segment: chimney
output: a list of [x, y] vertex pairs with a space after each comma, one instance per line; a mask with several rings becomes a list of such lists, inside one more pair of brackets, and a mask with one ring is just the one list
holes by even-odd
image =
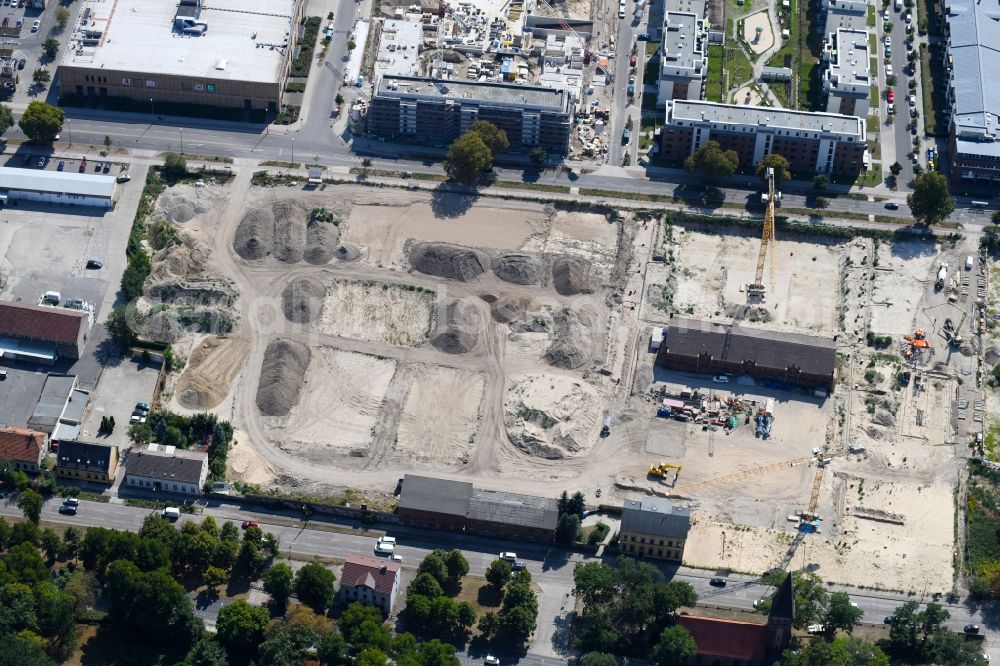
[[387, 572], [387, 568], [386, 564], [383, 563], [380, 567], [380, 572], [381, 574], [385, 574]]

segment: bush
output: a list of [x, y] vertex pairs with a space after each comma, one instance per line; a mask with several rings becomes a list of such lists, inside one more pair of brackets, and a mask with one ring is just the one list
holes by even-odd
[[304, 78], [308, 76], [321, 22], [321, 17], [309, 17], [303, 20], [304, 30], [303, 35], [299, 42], [300, 53], [292, 62], [290, 76]]

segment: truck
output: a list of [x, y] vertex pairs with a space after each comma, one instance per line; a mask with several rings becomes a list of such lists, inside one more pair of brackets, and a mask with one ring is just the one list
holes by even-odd
[[608, 437], [610, 433], [610, 428], [612, 424], [612, 416], [607, 416], [604, 421], [601, 431], [600, 436], [603, 437]]
[[943, 288], [948, 275], [948, 263], [942, 263], [937, 274], [935, 285], [935, 289], [939, 290]]
[[965, 264], [965, 270], [970, 271], [972, 270], [974, 263], [974, 257], [970, 255], [971, 256], [967, 256]]
[[179, 519], [180, 515], [180, 509], [177, 507], [167, 507], [162, 510], [161, 515], [162, 517], [171, 521], [175, 521]]
[[903, 4], [902, 0], [895, 0], [894, 3], [894, 7], [897, 12], [902, 11], [903, 5]]

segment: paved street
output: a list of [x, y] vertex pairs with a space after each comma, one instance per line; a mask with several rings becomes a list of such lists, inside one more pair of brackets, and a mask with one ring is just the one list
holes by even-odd
[[[566, 663], [564, 641], [565, 613], [570, 607], [574, 565], [591, 558], [542, 544], [515, 543], [480, 537], [392, 526], [385, 531], [400, 540], [396, 552], [403, 556], [405, 569], [414, 567], [434, 548], [459, 548], [465, 553], [473, 574], [481, 575], [501, 550], [515, 550], [543, 591], [540, 601], [539, 627], [528, 655], [518, 663], [535, 666]], [[299, 556], [319, 556], [342, 559], [351, 553], [369, 553], [381, 531], [373, 529], [368, 533], [346, 533], [327, 531], [349, 527], [364, 530], [362, 526], [312, 521], [304, 527], [293, 514], [277, 516], [238, 505], [211, 501], [200, 516], [182, 515], [180, 523], [210, 515], [219, 521], [230, 520], [238, 523], [251, 518], [260, 520], [261, 528], [278, 536], [281, 550]], [[672, 579], [690, 583], [698, 594], [701, 603], [750, 610], [753, 602], [770, 591], [754, 577], [732, 574], [725, 589], [712, 587], [708, 582], [718, 573], [668, 565], [663, 571]], [[48, 501], [43, 509], [42, 519], [47, 522], [77, 525], [81, 527], [97, 526], [136, 531], [151, 510], [116, 504], [83, 502], [76, 517], [58, 514], [58, 501]], [[929, 599], [828, 586], [829, 591], [845, 590], [865, 613], [864, 623], [878, 624], [906, 600], [933, 601]], [[952, 615], [947, 625], [957, 631], [970, 622], [981, 624], [987, 634], [985, 645], [994, 651], [999, 644], [994, 634], [1000, 626], [1000, 618], [991, 606], [986, 613], [962, 603], [948, 604], [942, 601]], [[20, 510], [6, 499], [0, 505], [0, 515], [21, 516]], [[474, 649], [462, 661], [471, 662], [484, 656]], [[511, 661], [519, 655], [506, 655]]]

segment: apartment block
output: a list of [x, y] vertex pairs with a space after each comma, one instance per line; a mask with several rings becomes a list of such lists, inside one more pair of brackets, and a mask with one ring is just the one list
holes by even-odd
[[569, 141], [572, 117], [572, 96], [565, 90], [503, 83], [458, 81], [416, 77], [386, 75], [378, 81], [367, 120], [367, 131], [374, 136], [391, 140], [446, 146], [479, 119], [488, 121], [505, 131], [512, 148], [528, 149], [538, 146], [555, 153], [566, 153]]
[[641, 500], [626, 500], [624, 504], [619, 539], [619, 548], [622, 553], [639, 557], [645, 557], [675, 561], [681, 561], [690, 525], [690, 509], [676, 506], [666, 499], [648, 497]]
[[708, 64], [707, 51], [707, 35], [704, 16], [691, 12], [679, 12], [667, 11], [664, 16], [661, 45], [660, 71], [658, 81], [658, 103], [662, 104], [672, 99], [697, 100], [703, 97], [704, 87]]
[[830, 35], [823, 54], [823, 60], [826, 66], [823, 76], [823, 90], [826, 101], [826, 112], [866, 118], [870, 107], [870, 95], [871, 85], [875, 82], [870, 67], [871, 50], [868, 30], [838, 29]]
[[711, 102], [675, 100], [666, 104], [664, 128], [661, 133], [661, 153], [666, 160], [681, 161], [709, 140], [717, 141], [724, 149], [737, 151], [742, 171], [752, 171], [766, 154], [777, 153], [787, 159], [793, 172], [854, 175], [866, 168], [867, 159], [865, 118], [828, 113], [721, 104]]

